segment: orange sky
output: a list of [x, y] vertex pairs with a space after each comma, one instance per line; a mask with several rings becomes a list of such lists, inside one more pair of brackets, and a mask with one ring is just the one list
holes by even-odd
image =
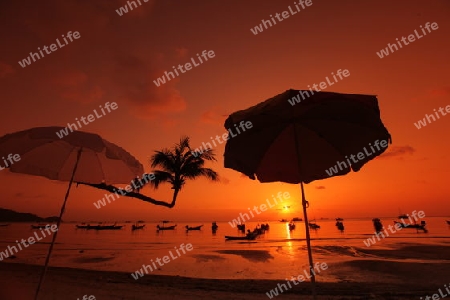
[[[331, 217], [388, 216], [423, 209], [427, 215], [448, 215], [450, 146], [446, 141], [450, 127], [450, 117], [445, 117], [419, 130], [412, 124], [436, 109], [450, 104], [450, 86], [448, 82], [450, 39], [450, 2], [443, 0], [426, 5], [423, 1], [313, 1], [313, 5], [255, 36], [249, 30], [271, 15], [281, 13], [293, 4], [292, 0], [266, 1], [208, 1], [182, 2], [170, 0], [150, 1], [120, 17], [115, 11], [127, 1], [48, 1], [44, 4], [28, 0], [0, 4], [1, 17], [0, 80], [2, 111], [0, 135], [37, 126], [66, 125], [108, 101], [116, 101], [119, 109], [81, 129], [98, 134], [123, 147], [140, 160], [149, 172], [148, 158], [154, 150], [173, 145], [181, 135], [189, 135], [195, 148], [212, 136], [224, 133], [223, 121], [234, 111], [246, 108], [291, 88], [305, 89], [339, 69], [348, 69], [351, 75], [326, 91], [378, 95], [382, 119], [394, 139], [387, 154], [369, 163], [360, 172], [306, 184], [307, 197], [311, 204], [309, 214], [313, 217]], [[64, 220], [162, 219], [187, 220], [228, 220], [251, 206], [263, 204], [273, 194], [287, 191], [292, 195], [289, 215], [278, 207], [259, 215], [264, 219], [300, 216], [299, 186], [279, 183], [262, 184], [243, 177], [238, 172], [223, 168], [224, 144], [216, 149], [218, 162], [210, 165], [222, 176], [222, 183], [210, 183], [203, 179], [188, 183], [181, 193], [174, 209], [159, 207], [131, 198], [123, 198], [99, 210], [91, 204], [105, 193], [85, 186], [72, 190]], [[67, 184], [4, 171], [0, 172], [0, 207], [47, 216], [58, 214]], [[152, 82], [175, 65], [184, 64], [204, 50], [213, 50], [216, 56], [159, 88]], [[17, 63], [39, 47], [50, 44], [67, 31], [78, 31], [82, 37], [24, 68]], [[382, 59], [375, 54], [397, 38], [411, 34], [427, 22], [437, 22], [440, 28]], [[157, 192], [145, 188], [144, 193], [169, 202], [172, 190], [165, 184]]]

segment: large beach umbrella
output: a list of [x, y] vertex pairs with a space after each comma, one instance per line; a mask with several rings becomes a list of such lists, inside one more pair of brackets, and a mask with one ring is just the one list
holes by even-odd
[[283, 182], [296, 184], [300, 183], [311, 277], [313, 295], [316, 299], [315, 284], [307, 212], [308, 203], [306, 199], [303, 184], [333, 176], [345, 175], [351, 171], [358, 171], [369, 161], [384, 152], [392, 138], [380, 119], [380, 112], [376, 96], [327, 92], [298, 91], [292, 89], [247, 109], [235, 112], [229, 116], [225, 122], [225, 127], [229, 132], [229, 138], [226, 144], [224, 162], [225, 167], [233, 169], [261, 182]]
[[[7, 167], [11, 172], [42, 176], [53, 180], [68, 181], [69, 183], [61, 209], [57, 225], [58, 229], [60, 225], [70, 191], [73, 182], [81, 182], [91, 184], [99, 184], [128, 183], [133, 179], [144, 173], [143, 165], [129, 153], [120, 147], [105, 140], [96, 134], [78, 131], [70, 132], [65, 136], [61, 138], [56, 134], [68, 129], [61, 127], [38, 127], [6, 135], [0, 138], [0, 157], [2, 157], [1, 165]], [[55, 231], [46, 259], [44, 270], [41, 276], [35, 297], [37, 299], [41, 285], [44, 279], [58, 231]]]

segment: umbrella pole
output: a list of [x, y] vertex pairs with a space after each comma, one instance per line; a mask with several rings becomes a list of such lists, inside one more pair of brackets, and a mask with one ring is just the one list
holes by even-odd
[[60, 214], [58, 219], [57, 226], [58, 230], [54, 233], [50, 247], [46, 258], [45, 265], [44, 269], [40, 277], [40, 280], [35, 294], [35, 298], [33, 299], [37, 300], [38, 296], [48, 268], [48, 264], [50, 259], [54, 244], [56, 240], [57, 234], [59, 231], [62, 218], [71, 188], [73, 181], [78, 165], [81, 155], [82, 149], [81, 147], [78, 151], [77, 155], [77, 159], [72, 173], [70, 182], [68, 188], [66, 192], [64, 201], [60, 211]]
[[306, 239], [308, 252], [310, 271], [312, 290], [313, 300], [317, 299], [316, 289], [315, 282], [315, 276], [313, 260], [311, 246], [310, 239], [309, 224], [307, 214], [307, 208], [309, 205], [305, 197], [303, 182], [300, 183], [301, 186], [302, 200], [302, 202], [304, 217], [306, 235]]
[[[310, 238], [309, 223], [307, 213], [307, 208], [309, 207], [309, 203], [306, 199], [304, 190], [303, 181], [300, 179], [301, 192], [302, 196], [302, 202], [306, 234], [306, 238], [308, 253], [310, 272], [311, 283], [311, 287], [313, 298], [313, 300], [317, 300], [315, 277], [314, 266], [311, 247]], [[295, 146], [298, 159], [298, 168], [299, 172], [302, 169], [301, 164], [299, 147], [299, 143], [297, 137], [297, 128], [294, 124], [295, 142]]]

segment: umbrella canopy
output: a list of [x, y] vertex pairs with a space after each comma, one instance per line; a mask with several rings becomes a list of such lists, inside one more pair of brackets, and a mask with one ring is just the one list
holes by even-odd
[[[388, 147], [374, 147], [375, 142], [384, 140], [391, 143], [391, 136], [380, 119], [380, 112], [376, 96], [349, 94], [343, 94], [328, 92], [318, 92], [293, 106], [288, 101], [308, 91], [300, 91], [292, 89], [247, 109], [236, 112], [230, 115], [224, 124], [226, 128], [233, 131], [234, 136], [227, 141], [225, 152], [225, 167], [234, 169], [255, 180], [255, 174], [260, 182], [272, 182], [279, 181], [289, 183], [308, 183], [316, 180], [330, 177], [326, 170], [336, 165], [338, 161], [346, 162], [346, 168], [342, 163], [333, 176], [346, 174], [352, 170], [357, 171], [370, 160], [384, 152]], [[252, 127], [238, 134], [235, 127], [242, 122], [251, 122]], [[357, 155], [361, 152], [365, 153], [363, 158], [350, 160], [351, 164], [347, 162], [351, 155]]]
[[[58, 230], [60, 225], [73, 181], [91, 184], [128, 183], [133, 179], [144, 173], [143, 165], [130, 154], [120, 147], [103, 139], [97, 134], [78, 131], [72, 132], [62, 138], [56, 136], [60, 131], [66, 129], [62, 127], [38, 127], [6, 135], [0, 138], [0, 152], [4, 165], [13, 172], [45, 177], [53, 180], [70, 181], [60, 212], [57, 224]], [[46, 259], [44, 268], [35, 295], [35, 300], [38, 299], [40, 289], [45, 277], [52, 251], [59, 231], [55, 231], [53, 235], [51, 244]]]
[[77, 168], [73, 181], [95, 184], [104, 183], [108, 184], [117, 183], [128, 183], [134, 178], [145, 173], [142, 164], [129, 153], [122, 148], [105, 140], [96, 134], [78, 131], [73, 132], [61, 139], [56, 134], [64, 127], [38, 127], [6, 135], [0, 138], [0, 157], [7, 157], [11, 154], [20, 156], [20, 160], [16, 162], [7, 161], [11, 172], [42, 176], [53, 180], [70, 181], [77, 158], [78, 151], [82, 149]]
[[292, 89], [247, 109], [236, 112], [230, 115], [224, 123], [230, 134], [225, 147], [224, 167], [233, 169], [261, 182], [273, 182], [300, 183], [311, 278], [313, 299], [316, 299], [315, 282], [307, 212], [309, 204], [306, 199], [303, 184], [333, 176], [344, 175], [352, 171], [358, 171], [369, 161], [384, 152], [392, 141], [389, 133], [382, 123], [376, 96], [325, 92], [300, 91]]

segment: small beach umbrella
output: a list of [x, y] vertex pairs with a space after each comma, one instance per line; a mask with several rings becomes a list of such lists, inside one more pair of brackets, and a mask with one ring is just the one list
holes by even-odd
[[351, 170], [359, 171], [364, 164], [384, 152], [392, 138], [380, 119], [380, 113], [376, 96], [327, 92], [298, 91], [292, 89], [247, 109], [235, 112], [229, 116], [225, 122], [225, 127], [230, 134], [225, 147], [224, 166], [238, 171], [253, 179], [257, 179], [261, 182], [282, 182], [300, 184], [305, 225], [313, 295], [316, 300], [315, 283], [307, 213], [308, 201], [306, 200], [303, 183], [309, 183], [313, 181], [348, 174]]
[[[12, 172], [46, 177], [51, 180], [68, 181], [69, 183], [61, 209], [57, 225], [58, 229], [60, 225], [70, 191], [73, 182], [81, 182], [91, 184], [129, 183], [131, 180], [144, 173], [143, 165], [130, 154], [120, 147], [105, 140], [96, 134], [78, 131], [71, 132], [67, 135], [61, 138], [56, 135], [66, 128], [60, 127], [38, 127], [5, 135], [0, 138], [0, 157], [2, 157], [2, 165], [7, 167]], [[49, 261], [58, 231], [54, 235], [46, 258], [44, 270], [41, 276], [35, 297], [37, 298], [46, 273]]]

